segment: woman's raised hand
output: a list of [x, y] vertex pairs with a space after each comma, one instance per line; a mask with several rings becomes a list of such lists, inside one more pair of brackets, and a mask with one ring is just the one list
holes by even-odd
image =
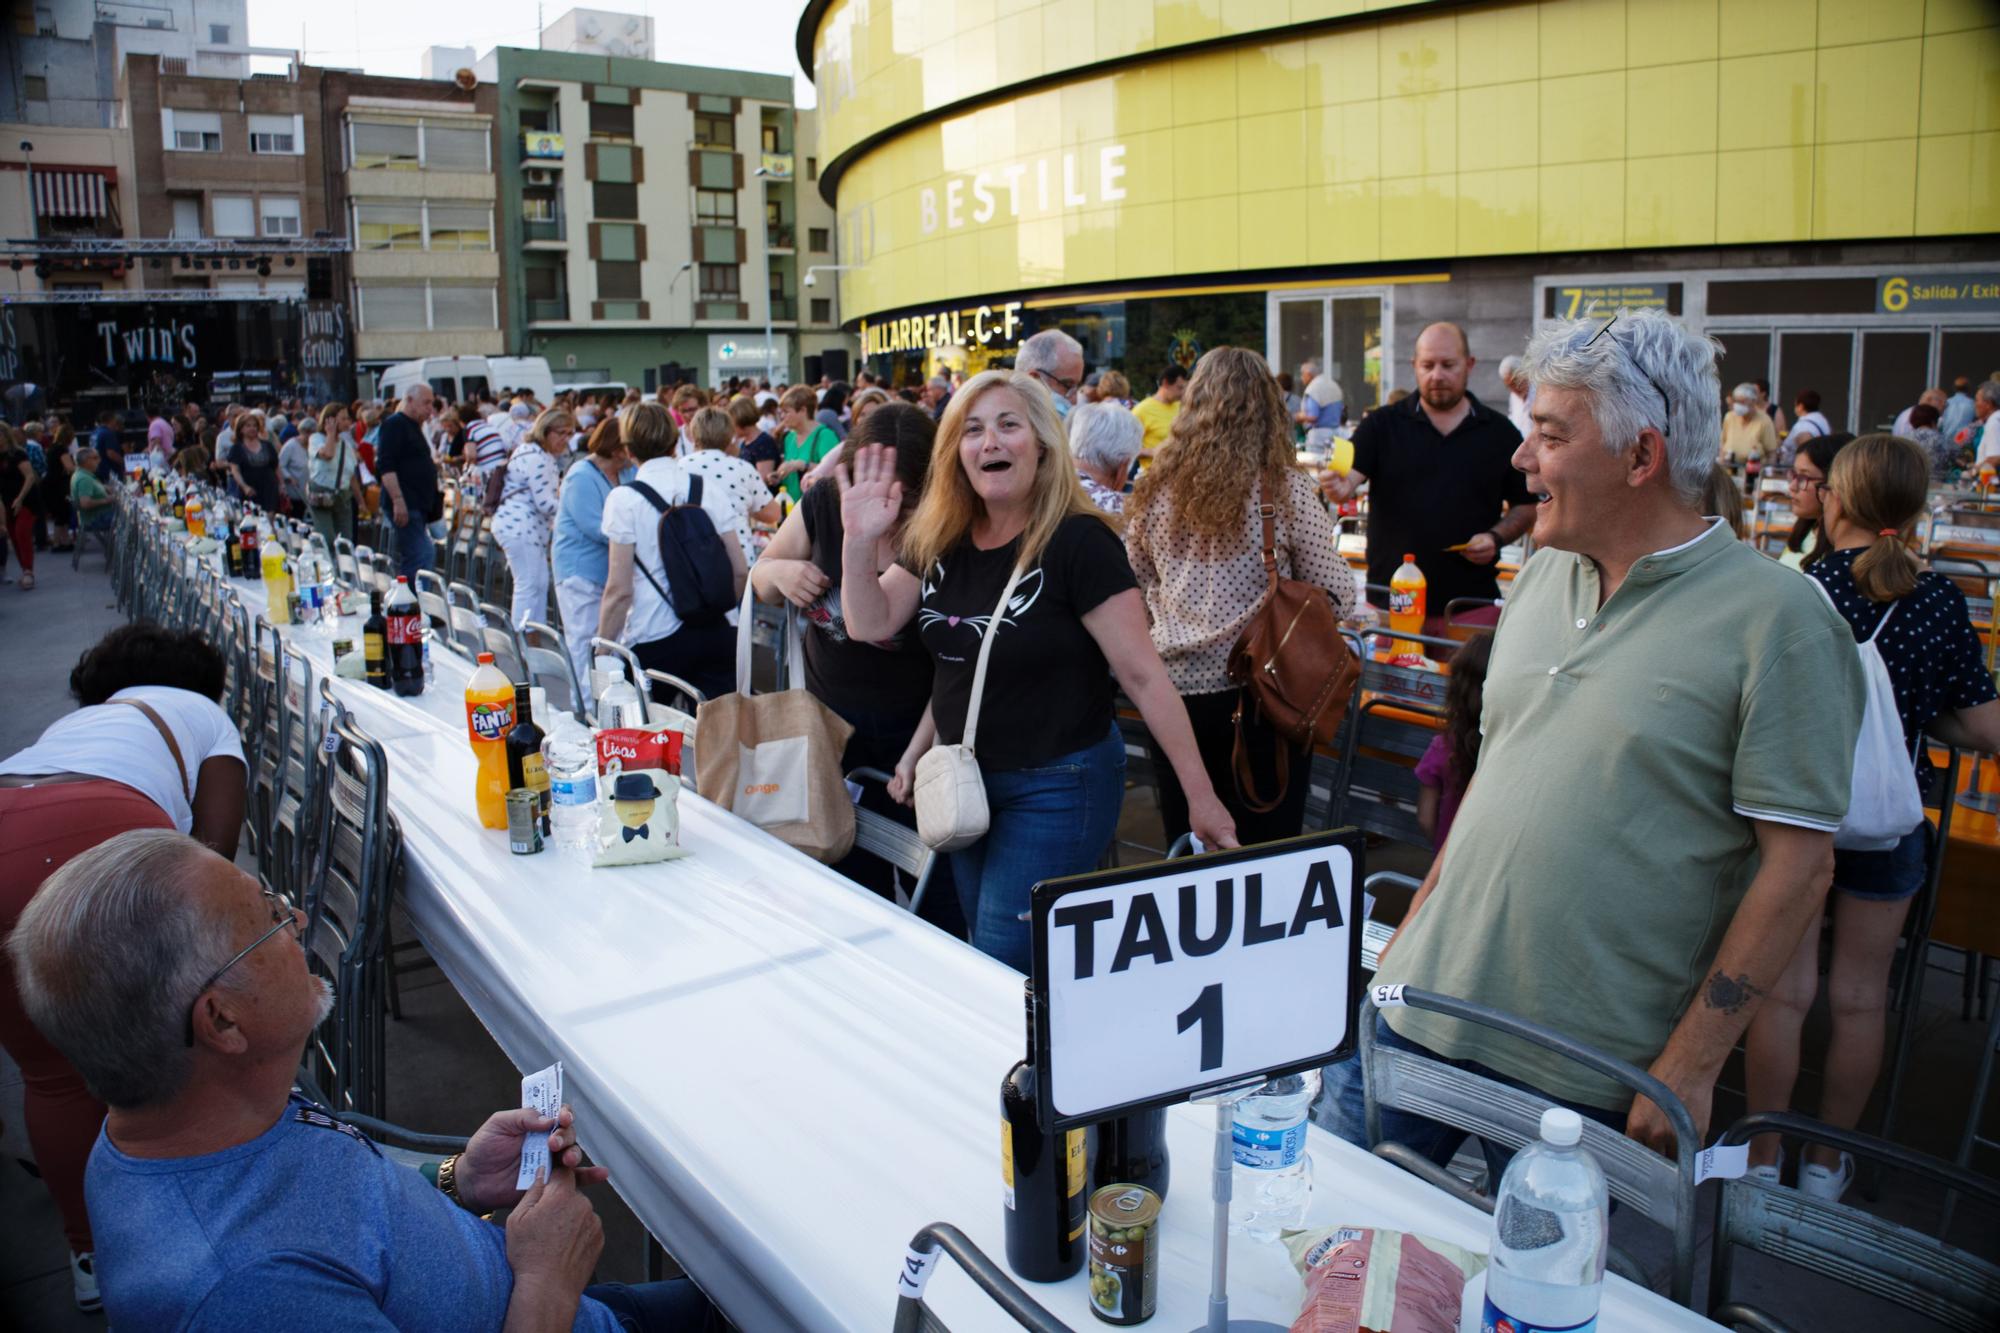
[[848, 539], [873, 543], [891, 531], [901, 511], [902, 485], [894, 476], [894, 461], [887, 447], [872, 443], [851, 454], [851, 472], [848, 458], [843, 458], [836, 468], [836, 477], [840, 488], [843, 528]]

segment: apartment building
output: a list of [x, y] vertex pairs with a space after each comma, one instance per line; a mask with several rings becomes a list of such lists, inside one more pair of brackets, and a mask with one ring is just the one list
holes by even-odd
[[340, 258], [338, 286], [349, 298], [357, 368], [369, 372], [417, 356], [503, 353], [501, 256], [495, 242], [497, 90], [466, 73], [462, 78], [409, 79], [327, 70], [320, 73], [326, 191], [333, 231], [353, 238], [353, 253]]
[[559, 382], [618, 380], [645, 389], [682, 378], [711, 384], [745, 372], [796, 380], [803, 370], [802, 346], [844, 341], [835, 327], [816, 327], [798, 302], [817, 230], [831, 235], [831, 218], [801, 214], [796, 180], [797, 117], [789, 78], [567, 51], [500, 48], [481, 60], [481, 74], [499, 87], [501, 244], [515, 262], [505, 276], [508, 350], [547, 356]]
[[[129, 233], [147, 238], [222, 239], [243, 242], [244, 255], [225, 258], [192, 254], [167, 257], [163, 273], [149, 273], [149, 286], [326, 298], [331, 295], [331, 274], [287, 253], [256, 254], [256, 241], [288, 242], [342, 232], [330, 218], [324, 162], [323, 122], [319, 74], [289, 58], [282, 72], [240, 78], [168, 71], [159, 55], [132, 55], [122, 71], [121, 92], [129, 125], [137, 201], [128, 223]], [[319, 290], [310, 290], [309, 274], [320, 276]]]

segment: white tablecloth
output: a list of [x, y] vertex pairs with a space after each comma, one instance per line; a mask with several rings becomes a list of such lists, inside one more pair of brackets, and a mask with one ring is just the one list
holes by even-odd
[[[639, 1218], [740, 1329], [888, 1329], [897, 1270], [909, 1238], [930, 1221], [954, 1222], [998, 1262], [1004, 1255], [998, 1145], [998, 1083], [1022, 1050], [1022, 977], [688, 792], [681, 797], [683, 860], [595, 871], [552, 850], [530, 858], [509, 855], [504, 834], [478, 826], [461, 694], [471, 666], [440, 650], [434, 689], [411, 700], [344, 679], [339, 694], [390, 758], [390, 802], [405, 832], [405, 907], [429, 951], [511, 1060], [526, 1072], [561, 1058], [582, 1141]], [[1395, 1226], [1484, 1250], [1488, 1218], [1364, 1152], [1314, 1128], [1311, 1222]], [[1179, 1106], [1168, 1117], [1174, 1181], [1166, 1204], [1157, 1329], [1191, 1329], [1206, 1319], [1213, 1111]], [[1232, 1314], [1290, 1324], [1303, 1292], [1280, 1246], [1236, 1239], [1230, 1250]], [[1714, 1327], [1669, 1302], [1614, 1277], [1607, 1280], [1601, 1327], [1616, 1331]], [[926, 1293], [942, 1321], [959, 1332], [1015, 1327], [947, 1260]], [[1082, 1275], [1032, 1294], [1074, 1328], [1094, 1328]], [[321, 670], [330, 668], [331, 635], [287, 630]], [[262, 585], [237, 582], [253, 616], [263, 608]]]

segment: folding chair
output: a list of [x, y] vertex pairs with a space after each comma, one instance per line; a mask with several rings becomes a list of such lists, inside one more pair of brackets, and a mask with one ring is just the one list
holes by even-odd
[[284, 646], [282, 686], [284, 703], [279, 715], [277, 763], [272, 792], [275, 803], [270, 816], [271, 855], [260, 863], [260, 879], [290, 902], [302, 902], [309, 871], [309, 847], [313, 840], [315, 812], [313, 802], [323, 708], [315, 706], [314, 673], [310, 659], [292, 643]]
[[[72, 570], [80, 570], [81, 560], [91, 541], [97, 542], [105, 558], [106, 573], [111, 573], [116, 562], [115, 523], [102, 523], [92, 527], [89, 520], [79, 513], [79, 520], [72, 552]], [[97, 515], [105, 512], [101, 509], [92, 512]]]
[[[582, 684], [578, 679], [565, 636], [551, 624], [530, 620], [520, 627], [519, 637], [526, 679], [548, 690], [551, 679], [562, 687], [565, 709], [587, 724], [589, 720], [588, 700]], [[550, 698], [555, 699], [557, 695], [551, 691]]]
[[[1956, 803], [1958, 776], [1962, 760], [1961, 751], [1949, 746], [1939, 788], [1938, 816], [1923, 883], [1905, 923], [1902, 945], [1902, 971], [1892, 987], [1892, 1001], [1901, 1009], [1885, 1082], [1883, 1118], [1878, 1132], [1885, 1139], [1893, 1139], [1899, 1108], [1899, 1099], [1909, 1054], [1915, 1039], [1923, 985], [1931, 947], [1931, 933], [1936, 917], [1944, 857], [1948, 848]], [[1968, 957], [1967, 972], [1973, 971]]]
[[1337, 819], [1410, 846], [1428, 847], [1430, 841], [1417, 817], [1418, 785], [1415, 766], [1445, 721], [1441, 709], [1380, 697], [1366, 700], [1358, 710], [1347, 793]]
[[[1396, 927], [1373, 918], [1371, 914], [1363, 923], [1361, 966], [1370, 975], [1379, 970], [1380, 953], [1394, 935]], [[1379, 871], [1367, 875], [1364, 884], [1365, 901], [1371, 901], [1382, 887], [1405, 889], [1413, 895], [1421, 888], [1420, 882], [1412, 877], [1395, 872]]]
[[[593, 660], [602, 657], [611, 657], [617, 660], [625, 677], [633, 686], [639, 697], [640, 720], [649, 720], [651, 707], [645, 669], [630, 648], [615, 641], [594, 635], [589, 642]], [[592, 716], [595, 720], [595, 700], [593, 696]], [[599, 719], [596, 725], [604, 725]]]
[[[916, 1256], [929, 1256], [942, 1247], [1008, 1317], [1032, 1333], [1072, 1333], [1069, 1327], [1045, 1309], [956, 1227], [939, 1221], [922, 1228], [911, 1241], [908, 1249]], [[900, 1285], [892, 1333], [910, 1333], [943, 1328], [923, 1301], [922, 1290], [915, 1285]]]
[[[702, 692], [684, 679], [660, 670], [644, 669], [647, 687], [640, 690], [647, 712], [647, 720], [652, 723], [678, 724], [684, 736], [681, 758], [681, 776], [690, 787], [697, 782], [698, 744], [697, 714], [706, 697]], [[656, 696], [646, 699], [655, 687], [664, 687], [670, 694], [665, 702]]]
[[481, 618], [479, 633], [482, 649], [493, 654], [497, 663], [510, 679], [518, 683], [529, 683], [520, 638], [511, 621], [511, 611], [488, 601], [476, 605]]
[[[918, 913], [932, 875], [938, 854], [919, 837], [916, 831], [893, 819], [865, 808], [857, 803], [855, 807], [856, 830], [854, 847], [886, 862], [894, 869], [896, 901], [913, 915]], [[891, 777], [877, 769], [862, 767], [847, 773], [846, 780], [851, 783], [871, 781], [886, 787]], [[902, 875], [910, 875], [913, 881], [909, 890], [904, 892]]]
[[350, 587], [363, 588], [355, 545], [346, 536], [336, 536], [333, 551], [333, 562], [337, 578]]
[[[1696, 1218], [1695, 1158], [1700, 1146], [1691, 1116], [1677, 1095], [1649, 1073], [1544, 1026], [1480, 1004], [1406, 986], [1401, 996], [1407, 1007], [1445, 1015], [1479, 1025], [1546, 1049], [1649, 1098], [1660, 1108], [1675, 1133], [1677, 1156], [1673, 1162], [1606, 1126], [1585, 1117], [1582, 1141], [1604, 1170], [1612, 1197], [1670, 1231], [1673, 1239], [1672, 1299], [1692, 1309]], [[1540, 1114], [1554, 1103], [1537, 1093], [1510, 1086], [1422, 1054], [1377, 1042], [1373, 1000], [1363, 999], [1358, 1018], [1358, 1056], [1364, 1071], [1367, 1138], [1372, 1151], [1454, 1196], [1490, 1212], [1493, 1201], [1404, 1145], [1384, 1142], [1380, 1115], [1384, 1108], [1406, 1111], [1476, 1135], [1488, 1143], [1516, 1150], [1539, 1138]], [[1644, 1285], [1646, 1276], [1631, 1261], [1613, 1249], [1610, 1267]]]
[[475, 658], [477, 653], [486, 650], [482, 631], [484, 622], [480, 609], [479, 599], [473, 588], [463, 583], [455, 583], [449, 586], [447, 596], [449, 637], [455, 647], [468, 658]]
[[[1988, 1333], [2000, 1325], [2000, 1266], [1930, 1236], [1845, 1204], [1815, 1198], [1803, 1192], [1744, 1178], [1723, 1181], [1718, 1209], [1708, 1297], [1709, 1317], [1726, 1327], [1748, 1326], [1762, 1333], [1789, 1333], [1789, 1326], [1760, 1308], [1728, 1300], [1737, 1252], [1744, 1248], [1871, 1294], [1961, 1333]], [[1837, 1149], [1983, 1199], [1990, 1206], [2000, 1206], [2000, 1183], [1906, 1148], [1789, 1113], [1757, 1113], [1737, 1121], [1721, 1136], [1720, 1145], [1741, 1145], [1757, 1134], [1776, 1132]]]

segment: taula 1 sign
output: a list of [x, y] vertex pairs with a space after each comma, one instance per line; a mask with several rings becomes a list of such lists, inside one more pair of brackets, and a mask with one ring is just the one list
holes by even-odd
[[1360, 968], [1362, 835], [1342, 829], [1245, 849], [1085, 875], [1037, 885], [1033, 894], [1033, 963], [1043, 1124], [1050, 1129], [1098, 1120], [1140, 1106], [1177, 1103], [1199, 1090], [1242, 1079], [1331, 1063], [1350, 1054]]

